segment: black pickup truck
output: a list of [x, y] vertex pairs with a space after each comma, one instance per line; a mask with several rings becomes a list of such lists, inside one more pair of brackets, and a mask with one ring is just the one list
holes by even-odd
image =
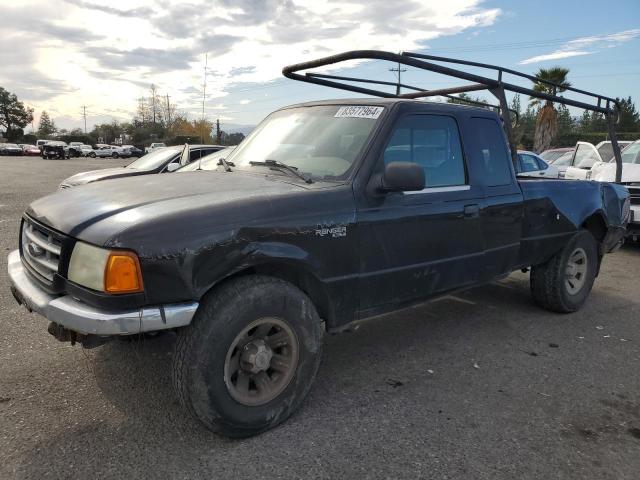
[[532, 298], [543, 308], [562, 313], [577, 311], [588, 298], [604, 255], [621, 245], [630, 210], [627, 189], [611, 183], [516, 178], [500, 116], [487, 109], [393, 98], [323, 101], [282, 108], [269, 116], [215, 171], [198, 170], [178, 175], [153, 175], [100, 182], [55, 193], [32, 203], [22, 218], [20, 248], [8, 256], [9, 275], [16, 300], [50, 320], [49, 331], [59, 339], [94, 346], [111, 337], [164, 330], [177, 330], [173, 383], [184, 406], [211, 430], [233, 437], [249, 436], [275, 426], [294, 412], [310, 389], [320, 362], [324, 332], [338, 332], [361, 320], [457, 290], [490, 282], [517, 270], [530, 269]]

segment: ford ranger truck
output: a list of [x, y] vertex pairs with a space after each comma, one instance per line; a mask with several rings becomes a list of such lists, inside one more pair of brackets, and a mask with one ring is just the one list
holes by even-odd
[[543, 308], [560, 314], [578, 311], [587, 300], [605, 255], [621, 245], [629, 215], [629, 192], [618, 184], [516, 177], [500, 116], [487, 109], [393, 98], [323, 101], [287, 107], [270, 114], [214, 171], [197, 170], [179, 175], [149, 175], [94, 183], [51, 194], [30, 204], [22, 219], [19, 249], [9, 253], [8, 264], [11, 288], [17, 301], [49, 321], [49, 331], [59, 339], [94, 346], [114, 337], [169, 330], [177, 331], [173, 371], [174, 386], [183, 405], [209, 429], [230, 437], [245, 437], [270, 429], [291, 415], [309, 392], [320, 363], [324, 332], [338, 332], [357, 322], [458, 290], [480, 285], [529, 268], [532, 299]]

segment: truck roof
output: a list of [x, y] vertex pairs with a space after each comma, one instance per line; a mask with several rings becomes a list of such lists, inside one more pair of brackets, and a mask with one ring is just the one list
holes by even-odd
[[362, 105], [385, 106], [393, 106], [399, 104], [406, 104], [422, 106], [427, 105], [437, 106], [438, 110], [445, 110], [450, 109], [453, 111], [460, 109], [464, 109], [471, 110], [483, 113], [489, 112], [496, 113], [491, 109], [468, 105], [443, 102], [396, 98], [364, 97], [366, 98], [351, 98], [331, 99], [312, 101], [289, 105], [281, 108], [281, 110], [290, 108], [311, 106], [330, 105]]

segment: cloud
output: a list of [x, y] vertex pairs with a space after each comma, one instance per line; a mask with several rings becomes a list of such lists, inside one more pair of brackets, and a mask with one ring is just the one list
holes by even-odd
[[[603, 48], [610, 48], [637, 38], [640, 34], [640, 29], [632, 29], [612, 34], [601, 35], [582, 37], [569, 41], [553, 52], [525, 59], [519, 62], [521, 64], [529, 64], [552, 60], [593, 54], [598, 52]], [[590, 47], [590, 51], [585, 49]]]
[[595, 52], [590, 51], [574, 50], [559, 51], [561, 50], [548, 54], [541, 55], [532, 57], [528, 59], [521, 61], [520, 64], [525, 64], [536, 63], [544, 61], [553, 60], [578, 56], [589, 55]]
[[150, 84], [155, 84], [162, 94], [168, 93], [181, 110], [199, 115], [201, 107], [204, 58], [208, 54], [208, 66], [205, 108], [217, 112], [226, 102], [234, 107], [256, 101], [246, 89], [265, 88], [265, 83], [280, 79], [282, 66], [350, 49], [420, 50], [432, 39], [492, 26], [502, 13], [500, 9], [486, 7], [483, 0], [448, 0], [444, 2], [405, 1], [401, 8], [389, 0], [163, 0], [63, 0], [64, 9], [49, 0], [22, 0], [13, 6], [0, 5], [0, 16], [3, 20], [3, 40], [0, 44], [0, 84], [34, 104], [37, 110], [56, 110], [70, 118], [77, 118], [81, 105], [91, 105], [95, 113], [135, 111], [138, 97], [147, 93]]
[[106, 5], [102, 5], [80, 0], [64, 0], [65, 2], [81, 8], [98, 11], [122, 17], [145, 17], [150, 15], [154, 12], [151, 8], [145, 7], [140, 7], [127, 10], [122, 10]]

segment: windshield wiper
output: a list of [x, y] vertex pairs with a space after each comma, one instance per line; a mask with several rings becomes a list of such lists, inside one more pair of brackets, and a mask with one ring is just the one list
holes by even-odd
[[266, 166], [270, 168], [276, 170], [283, 170], [288, 172], [296, 176], [304, 181], [308, 184], [314, 183], [312, 179], [303, 173], [299, 172], [297, 168], [278, 161], [272, 159], [268, 159], [264, 161], [252, 161], [248, 163], [253, 166]]
[[222, 165], [224, 168], [226, 172], [232, 172], [231, 166], [235, 166], [236, 165], [232, 162], [228, 162], [225, 158], [220, 158], [218, 164], [216, 165]]

